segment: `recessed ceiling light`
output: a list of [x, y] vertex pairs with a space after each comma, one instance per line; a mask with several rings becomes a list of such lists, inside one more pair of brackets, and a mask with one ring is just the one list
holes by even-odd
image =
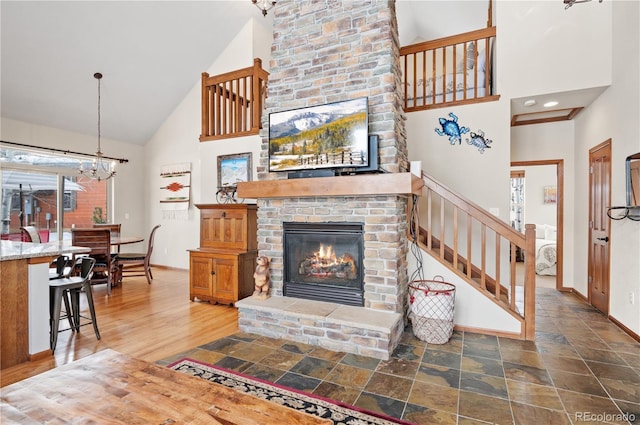
[[527, 99], [529, 100], [524, 101], [523, 105], [528, 107], [533, 106], [537, 103], [536, 100], [532, 99]]
[[556, 101], [550, 101], [545, 103], [544, 102], [544, 107], [552, 107], [558, 105], [558, 102]]

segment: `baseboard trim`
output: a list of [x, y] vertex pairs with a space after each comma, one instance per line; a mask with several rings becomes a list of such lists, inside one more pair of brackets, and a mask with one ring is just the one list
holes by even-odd
[[172, 267], [164, 265], [150, 264], [150, 267], [167, 270], [184, 271], [189, 271], [189, 269], [180, 268], [176, 267]]
[[28, 359], [31, 362], [36, 361], [47, 358], [53, 356], [53, 351], [52, 353], [51, 349], [48, 349], [37, 353], [29, 354]]
[[614, 316], [608, 315], [608, 319], [612, 322], [631, 337], [632, 338], [638, 342], [640, 342], [640, 335], [639, 335], [630, 329], [613, 317]]
[[583, 301], [589, 305], [588, 298], [579, 292], [572, 288], [570, 292]]
[[454, 328], [455, 330], [463, 332], [469, 332], [482, 334], [491, 335], [499, 337], [504, 337], [513, 339], [524, 340], [524, 336], [518, 333], [512, 333], [481, 328], [472, 327], [468, 326], [463, 326], [455, 325]]

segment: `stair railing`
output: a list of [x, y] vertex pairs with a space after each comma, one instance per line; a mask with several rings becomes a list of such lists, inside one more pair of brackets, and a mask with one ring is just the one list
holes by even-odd
[[[420, 208], [426, 205], [426, 212], [420, 212], [420, 217], [427, 219], [423, 228], [420, 223], [412, 223], [412, 234], [419, 235], [419, 244], [438, 260], [449, 267], [457, 274], [520, 320], [522, 324], [521, 337], [528, 340], [533, 340], [535, 331], [535, 224], [525, 224], [525, 234], [520, 233], [485, 210], [446, 187], [431, 177], [423, 173], [422, 178], [424, 185]], [[524, 274], [517, 272], [517, 261], [524, 259]], [[521, 302], [517, 298], [518, 287], [522, 287]], [[508, 279], [503, 279], [503, 274], [508, 274]]]

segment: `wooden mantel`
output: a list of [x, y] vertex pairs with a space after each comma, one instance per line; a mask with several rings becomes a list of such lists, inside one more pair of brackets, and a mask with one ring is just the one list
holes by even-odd
[[414, 194], [419, 195], [424, 184], [420, 178], [408, 172], [402, 173], [367, 174], [343, 176], [272, 180], [245, 182], [239, 182], [237, 191], [238, 197], [247, 199], [334, 196], [356, 196]]

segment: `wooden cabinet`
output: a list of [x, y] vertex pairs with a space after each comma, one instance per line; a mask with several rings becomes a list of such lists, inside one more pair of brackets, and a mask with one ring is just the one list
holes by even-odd
[[222, 205], [216, 204], [197, 205], [201, 212], [200, 229], [200, 247], [190, 251], [190, 296], [191, 300], [199, 299], [217, 303], [232, 304], [241, 299], [251, 295], [254, 289], [253, 272], [255, 268], [257, 253], [257, 206], [245, 204]]
[[241, 252], [233, 252], [193, 250], [190, 253], [190, 296], [192, 300], [198, 299], [227, 304], [232, 304], [241, 299], [249, 296], [253, 293], [254, 287], [253, 273], [257, 254], [257, 251]]
[[208, 204], [206, 205], [200, 204], [196, 205], [200, 210], [201, 217], [200, 222], [200, 248], [225, 249], [242, 251], [257, 250], [257, 206], [252, 204]]

